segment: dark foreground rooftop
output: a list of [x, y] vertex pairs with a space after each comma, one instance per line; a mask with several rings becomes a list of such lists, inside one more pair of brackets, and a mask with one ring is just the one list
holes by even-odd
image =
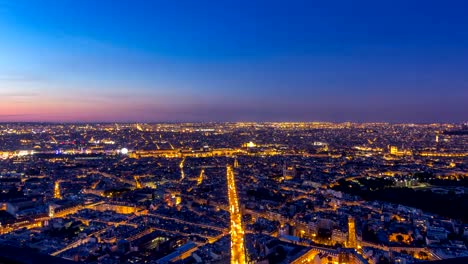
[[21, 248], [9, 246], [0, 246], [0, 264], [8, 263], [15, 264], [33, 264], [37, 263], [60, 264], [66, 264], [77, 263], [72, 261], [71, 261], [60, 258], [47, 255], [39, 253], [32, 249], [26, 248]]
[[442, 260], [436, 261], [432, 261], [420, 263], [423, 264], [467, 264], [468, 262], [468, 257], [461, 257], [459, 258], [454, 258]]

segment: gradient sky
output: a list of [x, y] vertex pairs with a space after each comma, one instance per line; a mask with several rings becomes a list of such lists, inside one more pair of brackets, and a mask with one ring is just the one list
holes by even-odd
[[293, 1], [243, 1], [167, 0], [163, 1], [75, 0], [13, 0], [0, 0], [0, 121], [326, 121], [449, 122], [468, 121], [468, 1], [402, 1], [398, 0], [366, 1]]

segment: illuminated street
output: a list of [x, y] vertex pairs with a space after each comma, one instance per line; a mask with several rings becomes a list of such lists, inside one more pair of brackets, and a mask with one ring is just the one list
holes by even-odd
[[239, 200], [237, 194], [236, 188], [235, 177], [232, 167], [228, 165], [226, 170], [228, 189], [229, 206], [230, 216], [230, 223], [231, 245], [231, 264], [242, 264], [246, 263], [246, 260], [244, 244], [244, 232], [242, 224], [242, 216], [239, 205]]

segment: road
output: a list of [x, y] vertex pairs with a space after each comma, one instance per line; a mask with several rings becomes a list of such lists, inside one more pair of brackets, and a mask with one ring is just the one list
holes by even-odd
[[235, 180], [235, 176], [233, 170], [231, 166], [227, 166], [227, 182], [229, 203], [230, 221], [231, 245], [231, 264], [242, 264], [246, 263], [245, 251], [244, 238], [244, 230], [242, 224], [242, 217], [239, 205], [239, 201], [238, 199]]

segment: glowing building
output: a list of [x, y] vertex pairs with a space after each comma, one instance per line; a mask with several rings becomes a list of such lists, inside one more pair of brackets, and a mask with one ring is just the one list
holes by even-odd
[[357, 241], [355, 223], [354, 218], [350, 217], [348, 217], [348, 236], [347, 247], [350, 248], [357, 248]]
[[59, 199], [63, 198], [61, 197], [60, 186], [60, 182], [58, 181], [56, 181], [54, 185], [54, 198]]

